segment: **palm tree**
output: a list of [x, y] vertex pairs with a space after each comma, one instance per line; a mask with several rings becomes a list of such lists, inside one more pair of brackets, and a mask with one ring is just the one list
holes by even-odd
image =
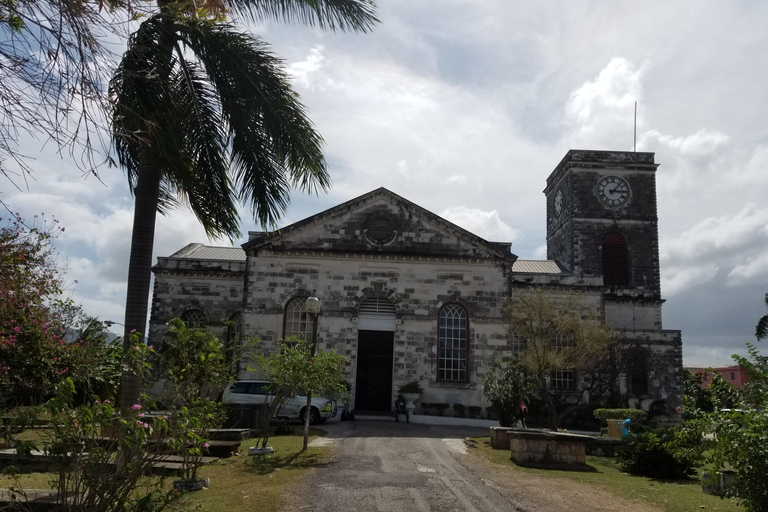
[[[768, 338], [768, 314], [761, 316], [756, 327], [756, 331], [755, 335], [758, 340], [762, 340]], [[764, 299], [766, 306], [768, 306], [768, 293], [766, 293]]]
[[[274, 225], [288, 206], [292, 186], [309, 193], [327, 190], [331, 183], [322, 151], [322, 139], [313, 126], [282, 68], [282, 63], [259, 38], [241, 32], [220, 17], [225, 8], [259, 21], [271, 20], [296, 21], [330, 30], [368, 31], [376, 22], [372, 0], [211, 0], [195, 3], [189, 0], [160, 1], [158, 12], [146, 19], [129, 39], [128, 47], [111, 82], [110, 92], [113, 103], [112, 136], [119, 163], [126, 169], [135, 204], [126, 304], [124, 350], [131, 348], [131, 333], [142, 333], [146, 327], [156, 212], [164, 213], [181, 203], [189, 206], [210, 237], [239, 237], [238, 204], [247, 204], [256, 219], [264, 225]], [[134, 370], [124, 373], [121, 395], [124, 410], [138, 399], [141, 381]]]

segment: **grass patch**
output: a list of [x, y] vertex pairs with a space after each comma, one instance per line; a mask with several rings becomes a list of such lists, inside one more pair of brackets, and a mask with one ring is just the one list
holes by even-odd
[[269, 443], [276, 451], [272, 454], [261, 456], [247, 456], [247, 450], [255, 441], [246, 441], [240, 445], [240, 456], [224, 459], [213, 465], [201, 468], [198, 473], [200, 477], [208, 477], [212, 480], [210, 489], [183, 495], [170, 509], [180, 511], [203, 510], [214, 512], [276, 512], [283, 509], [286, 504], [285, 495], [308, 470], [326, 465], [329, 459], [329, 452], [327, 448], [310, 448], [301, 454], [303, 435], [272, 436]]
[[678, 481], [660, 480], [626, 474], [621, 471], [614, 458], [587, 456], [587, 464], [594, 468], [596, 472], [584, 472], [525, 468], [517, 465], [510, 460], [509, 450], [496, 450], [491, 447], [489, 438], [477, 438], [478, 454], [490, 462], [508, 467], [510, 471], [526, 472], [549, 478], [562, 478], [598, 486], [619, 496], [631, 499], [640, 500], [657, 505], [667, 512], [688, 512], [699, 509], [720, 512], [745, 512], [743, 508], [739, 506], [732, 500], [704, 494], [701, 490], [700, 479], [694, 478]]
[[[329, 448], [310, 448], [302, 454], [303, 431], [294, 435], [272, 436], [269, 443], [276, 451], [272, 454], [261, 456], [247, 456], [249, 446], [255, 445], [255, 440], [244, 441], [239, 448], [240, 455], [220, 460], [212, 465], [200, 467], [198, 476], [211, 478], [211, 485], [209, 489], [181, 495], [168, 509], [175, 511], [203, 510], [213, 512], [276, 512], [284, 509], [286, 504], [285, 496], [302, 475], [313, 468], [325, 466], [329, 460]], [[18, 487], [26, 489], [52, 489], [51, 482], [55, 476], [51, 473], [27, 473], [17, 475], [18, 481], [8, 475], [0, 475], [0, 487]], [[172, 487], [173, 475], [165, 478], [164, 487], [168, 489]], [[319, 431], [311, 431], [310, 440], [318, 436]]]

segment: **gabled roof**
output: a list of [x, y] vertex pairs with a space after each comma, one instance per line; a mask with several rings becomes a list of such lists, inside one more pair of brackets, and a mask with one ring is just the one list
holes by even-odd
[[523, 273], [548, 274], [563, 274], [567, 273], [555, 260], [518, 260], [513, 263], [512, 272]]
[[208, 246], [197, 243], [191, 243], [167, 258], [202, 260], [242, 261], [246, 261], [246, 255], [244, 250], [239, 247], [224, 247]]
[[[241, 246], [246, 252], [267, 248], [275, 250], [321, 250], [331, 252], [335, 250], [362, 250], [367, 246], [359, 241], [363, 238], [359, 233], [345, 233], [346, 239], [337, 239], [336, 243], [328, 242], [322, 244], [318, 243], [313, 247], [306, 241], [296, 242], [312, 230], [324, 229], [327, 224], [366, 215], [367, 210], [387, 204], [395, 208], [400, 212], [407, 212], [407, 220], [400, 220], [410, 229], [417, 222], [430, 226], [468, 246], [476, 248], [477, 257], [489, 257], [513, 261], [518, 258], [510, 252], [511, 243], [490, 242], [468, 231], [385, 188], [381, 187], [365, 194], [271, 233], [254, 233], [255, 237]], [[368, 246], [366, 250], [395, 253], [404, 251], [404, 242], [387, 246]], [[417, 239], [408, 242], [414, 253], [418, 251], [417, 247], [427, 246]], [[357, 218], [356, 223], [362, 222]], [[406, 235], [402, 232], [398, 235]]]

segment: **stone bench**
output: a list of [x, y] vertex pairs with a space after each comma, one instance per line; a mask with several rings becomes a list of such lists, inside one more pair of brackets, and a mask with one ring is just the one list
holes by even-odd
[[582, 435], [556, 432], [513, 429], [507, 432], [510, 445], [511, 460], [519, 465], [526, 466], [583, 470], [590, 469], [586, 464], [586, 445], [592, 441], [591, 437]]

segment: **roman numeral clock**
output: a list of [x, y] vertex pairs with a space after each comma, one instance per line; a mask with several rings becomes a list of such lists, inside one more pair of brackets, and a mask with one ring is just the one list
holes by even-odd
[[631, 193], [627, 181], [622, 178], [615, 176], [606, 176], [599, 180], [597, 187], [597, 194], [600, 201], [607, 206], [616, 208], [624, 205], [629, 200]]

